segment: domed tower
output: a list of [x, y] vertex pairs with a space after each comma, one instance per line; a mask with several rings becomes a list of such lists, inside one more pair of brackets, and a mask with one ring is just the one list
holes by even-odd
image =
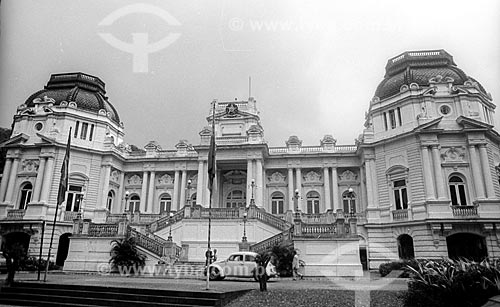
[[105, 85], [103, 81], [97, 77], [79, 72], [72, 73], [53, 74], [45, 87], [31, 95], [24, 104], [20, 105], [14, 118], [13, 137], [19, 134], [23, 134], [29, 136], [28, 144], [39, 142], [40, 138], [49, 138], [62, 143], [66, 142], [70, 127], [72, 127], [72, 144], [77, 146], [90, 147], [98, 150], [103, 148], [105, 143], [112, 143], [116, 145], [123, 141], [123, 125], [116, 110], [106, 96]]
[[[410, 131], [426, 122], [439, 118], [444, 123], [456, 122], [458, 117], [466, 117], [490, 125], [494, 125], [493, 118], [495, 106], [490, 95], [481, 84], [457, 67], [451, 55], [443, 50], [433, 50], [429, 51], [408, 51], [388, 60], [384, 78], [375, 91], [375, 95], [371, 101], [365, 124], [368, 129], [365, 141], [371, 142], [389, 138]], [[458, 128], [451, 124], [450, 128]]]
[[[489, 255], [485, 246], [490, 235], [495, 241], [498, 234], [491, 234], [489, 220], [499, 223], [500, 201], [500, 188], [496, 167], [500, 162], [500, 136], [494, 129], [493, 116], [495, 107], [490, 96], [481, 84], [457, 67], [452, 56], [443, 50], [405, 52], [387, 61], [385, 77], [377, 88], [366, 116], [365, 129], [359, 141], [367, 203], [367, 223], [372, 225], [368, 230], [368, 240], [370, 244], [370, 268], [377, 268], [382, 259], [461, 257], [481, 259]], [[480, 247], [469, 254], [468, 244]]]

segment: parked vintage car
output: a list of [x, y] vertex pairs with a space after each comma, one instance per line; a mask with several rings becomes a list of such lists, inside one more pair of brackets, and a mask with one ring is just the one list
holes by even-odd
[[[257, 267], [256, 258], [258, 254], [254, 252], [234, 252], [225, 260], [216, 261], [209, 266], [210, 275], [209, 276], [210, 280], [221, 280], [227, 277], [252, 277], [257, 281]], [[277, 276], [276, 268], [270, 261], [266, 268], [266, 272], [269, 277], [273, 277]]]

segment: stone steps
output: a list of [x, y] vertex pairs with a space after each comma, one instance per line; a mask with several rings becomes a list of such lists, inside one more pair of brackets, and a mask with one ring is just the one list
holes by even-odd
[[156, 307], [171, 306], [177, 307], [198, 306], [223, 306], [236, 297], [244, 293], [246, 291], [221, 292], [181, 291], [171, 290], [149, 289], [93, 286], [58, 284], [26, 283], [18, 283], [11, 287], [1, 287], [0, 304], [6, 304], [20, 306], [125, 306], [129, 307], [150, 306]]

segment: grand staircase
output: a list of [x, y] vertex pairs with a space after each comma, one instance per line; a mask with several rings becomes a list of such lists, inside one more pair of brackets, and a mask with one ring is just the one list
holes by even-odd
[[248, 291], [244, 290], [228, 292], [186, 291], [132, 288], [108, 287], [80, 285], [58, 284], [26, 283], [18, 283], [11, 287], [4, 287], [0, 288], [0, 304], [6, 305], [23, 306], [121, 306], [133, 307], [154, 306], [171, 306], [176, 307], [199, 306], [223, 306]]

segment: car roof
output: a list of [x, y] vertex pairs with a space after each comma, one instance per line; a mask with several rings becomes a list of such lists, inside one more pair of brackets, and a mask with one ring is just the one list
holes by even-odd
[[255, 256], [259, 254], [255, 252], [244, 251], [240, 251], [242, 252], [234, 252], [229, 255], [229, 256], [236, 255], [250, 255]]

